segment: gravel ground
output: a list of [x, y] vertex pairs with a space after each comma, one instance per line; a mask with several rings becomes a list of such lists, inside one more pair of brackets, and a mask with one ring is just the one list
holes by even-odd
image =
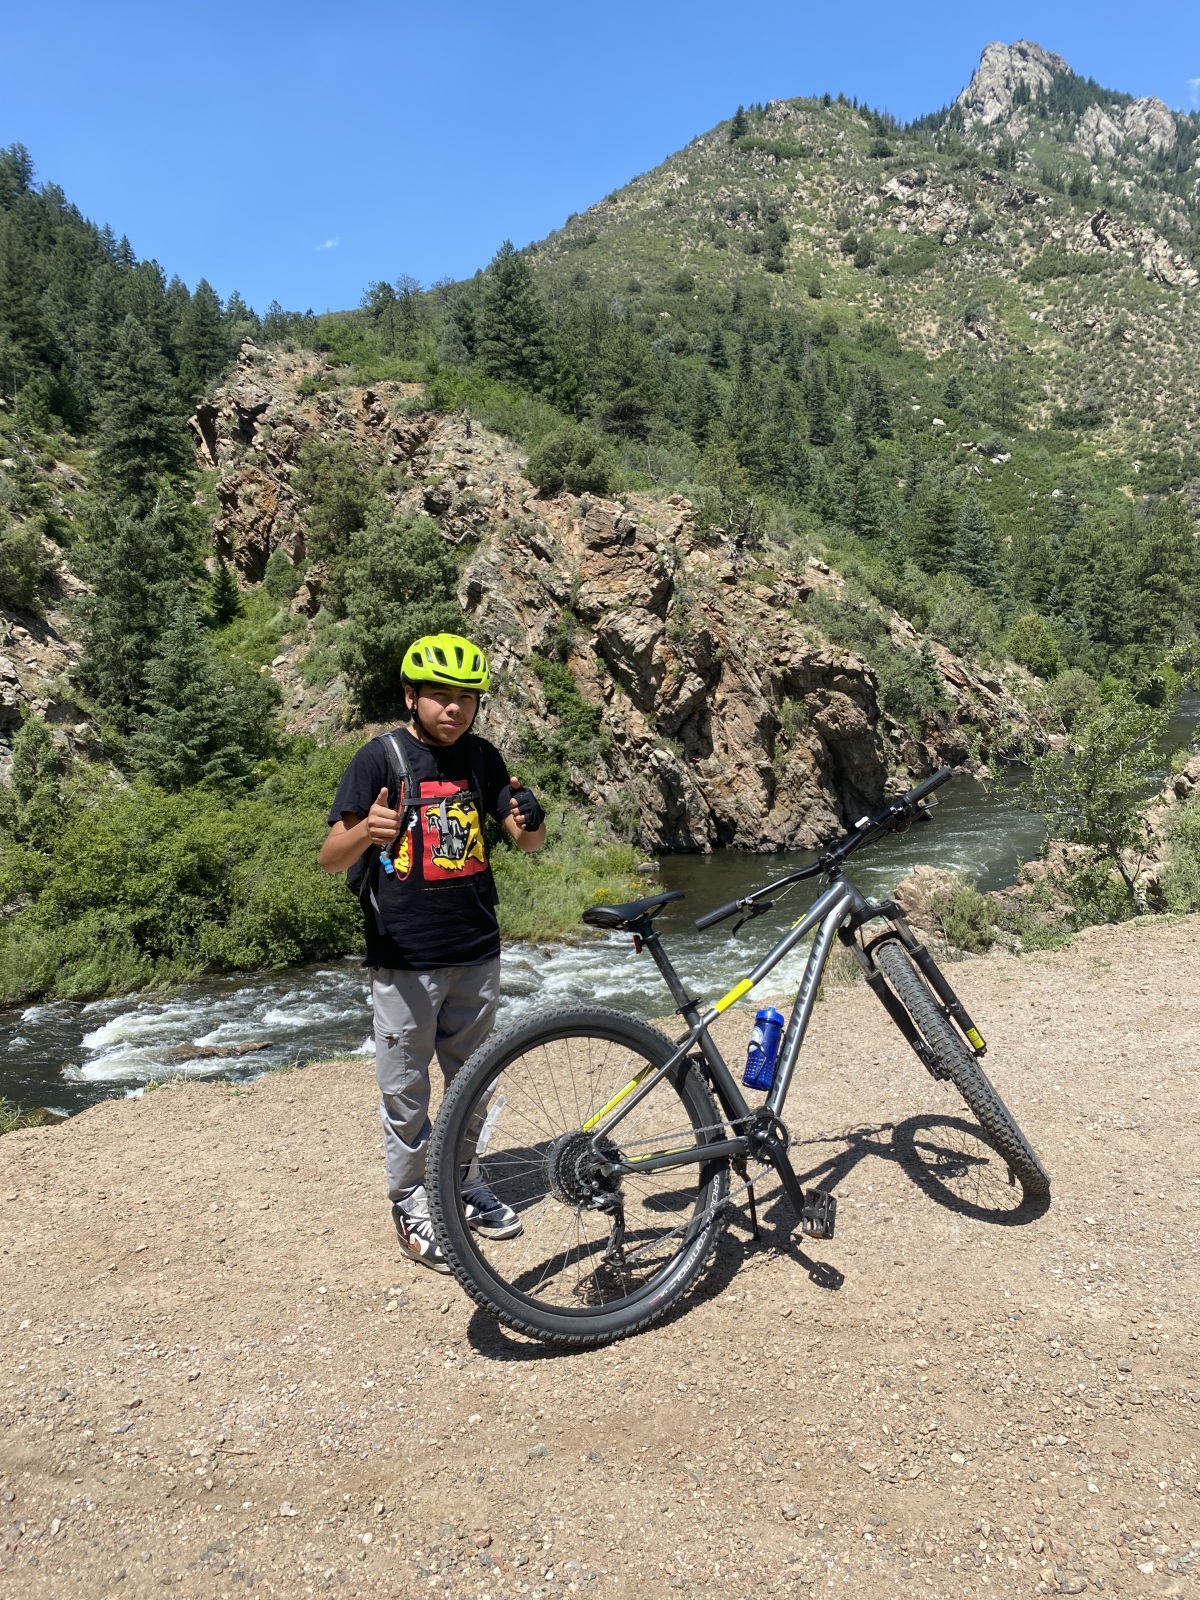
[[[1198, 1164], [1193, 1118], [1200, 1085], [1200, 919], [1092, 931], [1067, 952], [964, 963], [954, 978], [992, 1045], [993, 1076], [1055, 1177], [1049, 1211], [1016, 1210], [992, 1163], [948, 1158], [972, 1143], [950, 1090], [927, 1079], [862, 986], [835, 990], [820, 1007], [792, 1104], [798, 1170], [838, 1189], [838, 1239], [797, 1247], [775, 1188], [766, 1194], [764, 1240], [754, 1243], [739, 1212], [704, 1280], [666, 1325], [608, 1350], [563, 1356], [507, 1337], [472, 1307], [453, 1282], [398, 1261], [384, 1201], [370, 1068], [360, 1060], [270, 1076], [249, 1089], [191, 1083], [94, 1108], [63, 1126], [13, 1134], [1, 1143], [0, 1595], [279, 1595], [506, 1597], [822, 1594], [869, 1597], [1099, 1592], [1136, 1597], [1195, 1593], [1200, 1557], [1200, 1367], [1196, 1341]], [[722, 1024], [729, 1055], [740, 1055], [749, 1023], [743, 1010]]]

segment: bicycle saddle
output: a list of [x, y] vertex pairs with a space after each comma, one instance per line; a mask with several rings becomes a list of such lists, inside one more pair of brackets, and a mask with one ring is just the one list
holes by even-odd
[[593, 906], [583, 912], [582, 919], [587, 925], [605, 928], [625, 928], [644, 918], [651, 917], [667, 903], [685, 898], [684, 891], [677, 890], [662, 893], [658, 895], [622, 904]]

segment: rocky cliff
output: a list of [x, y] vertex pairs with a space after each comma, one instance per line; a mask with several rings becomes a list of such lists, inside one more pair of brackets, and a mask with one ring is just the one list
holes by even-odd
[[[819, 562], [793, 566], [784, 552], [756, 553], [752, 567], [720, 531], [698, 534], [693, 507], [680, 496], [631, 495], [621, 501], [568, 495], [540, 497], [521, 473], [517, 449], [463, 416], [414, 411], [414, 385], [312, 389], [328, 373], [319, 357], [246, 347], [234, 377], [192, 422], [200, 462], [220, 469], [214, 547], [233, 560], [244, 586], [258, 582], [275, 547], [302, 561], [305, 551], [304, 508], [292, 487], [297, 451], [305, 439], [350, 438], [400, 472], [393, 495], [398, 513], [424, 512], [462, 555], [459, 595], [466, 629], [487, 645], [497, 669], [498, 688], [486, 710], [486, 730], [516, 753], [556, 724], [538, 668], [554, 655], [564, 658], [582, 697], [599, 715], [594, 757], [570, 773], [578, 798], [650, 849], [707, 850], [722, 843], [763, 850], [814, 844], [908, 776], [939, 762], [970, 764], [1010, 749], [1024, 724], [1019, 679], [984, 673], [937, 647], [947, 709], [912, 729], [881, 711], [876, 674], [857, 653], [829, 645], [805, 616], [804, 602], [818, 585], [837, 590], [842, 581]], [[347, 726], [351, 716], [341, 679], [306, 686], [323, 573], [313, 564], [293, 604], [292, 633], [270, 669], [283, 689], [289, 725], [305, 732]], [[916, 652], [920, 642], [908, 623], [892, 615], [892, 646]]]

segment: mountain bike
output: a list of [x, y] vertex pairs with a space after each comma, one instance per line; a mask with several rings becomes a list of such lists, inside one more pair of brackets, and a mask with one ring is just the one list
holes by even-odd
[[[739, 916], [736, 930], [805, 878], [823, 878], [817, 899], [744, 978], [709, 1006], [687, 993], [653, 921], [681, 891], [586, 910], [585, 924], [632, 934], [635, 950], [652, 956], [686, 1028], [676, 1039], [619, 1010], [562, 1004], [545, 1009], [498, 1032], [467, 1062], [448, 1089], [430, 1141], [427, 1184], [434, 1227], [449, 1265], [469, 1295], [507, 1327], [547, 1342], [576, 1347], [602, 1344], [641, 1330], [666, 1314], [696, 1280], [714, 1249], [730, 1199], [730, 1169], [740, 1177], [754, 1232], [758, 1231], [749, 1161], [775, 1168], [804, 1236], [832, 1239], [838, 1201], [829, 1190], [802, 1188], [788, 1156], [789, 1132], [783, 1113], [824, 970], [836, 939], [851, 950], [869, 986], [930, 1075], [953, 1084], [1027, 1200], [1049, 1196], [1049, 1174], [980, 1066], [987, 1044], [935, 961], [892, 902], [872, 903], [855, 888], [843, 869], [851, 853], [930, 815], [930, 795], [953, 775], [942, 769], [840, 838], [813, 863], [696, 919], [698, 931]], [[775, 1080], [761, 1103], [749, 1104], [709, 1031], [717, 1018], [757, 985], [809, 934], [813, 942], [779, 1049]], [[506, 1241], [489, 1240], [470, 1230], [461, 1195], [468, 1170], [481, 1161], [494, 1192], [520, 1215], [524, 1233]]]

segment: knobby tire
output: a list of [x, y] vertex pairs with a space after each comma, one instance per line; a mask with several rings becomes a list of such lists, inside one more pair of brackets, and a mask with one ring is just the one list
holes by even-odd
[[[581, 1151], [592, 1138], [582, 1128], [643, 1066], [660, 1067], [677, 1049], [665, 1035], [638, 1019], [609, 1009], [563, 1005], [545, 1009], [492, 1035], [452, 1081], [436, 1121], [429, 1147], [427, 1185], [434, 1229], [454, 1276], [473, 1299], [503, 1325], [538, 1340], [570, 1347], [598, 1346], [638, 1332], [664, 1316], [696, 1280], [709, 1258], [720, 1230], [729, 1181], [728, 1162], [717, 1159], [619, 1179], [628, 1227], [626, 1258], [614, 1266], [603, 1258], [604, 1239], [613, 1221], [587, 1202], [564, 1203], [562, 1170], [553, 1153], [569, 1140]], [[698, 1066], [686, 1060], [673, 1069], [613, 1130], [612, 1139], [624, 1156], [721, 1139], [723, 1121]], [[517, 1238], [489, 1241], [470, 1230], [461, 1197], [461, 1180], [475, 1142], [494, 1111], [496, 1124], [484, 1134], [483, 1171], [494, 1192], [521, 1215], [525, 1231]]]
[[1051, 1184], [1047, 1171], [970, 1049], [942, 1010], [933, 993], [897, 939], [889, 939], [874, 948], [874, 960], [905, 1007], [934, 1056], [939, 1069], [956, 1088], [976, 1118], [987, 1142], [1004, 1159], [1029, 1199], [1049, 1196]]

